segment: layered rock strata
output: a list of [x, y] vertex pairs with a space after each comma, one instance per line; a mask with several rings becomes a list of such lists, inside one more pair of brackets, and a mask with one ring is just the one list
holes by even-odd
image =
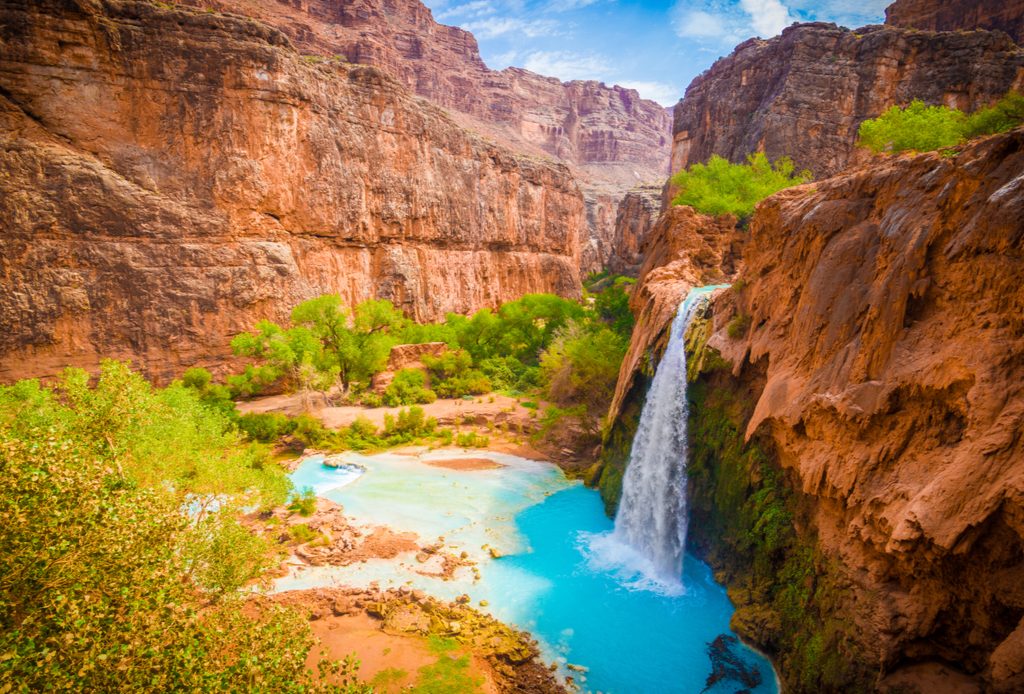
[[834, 175], [851, 163], [863, 162], [867, 153], [855, 149], [858, 126], [865, 120], [878, 115], [891, 106], [919, 99], [932, 104], [944, 104], [968, 111], [991, 104], [1010, 90], [1024, 88], [1024, 50], [1003, 33], [980, 31], [935, 33], [879, 26], [851, 30], [820, 22], [791, 26], [771, 40], [748, 39], [691, 83], [683, 100], [675, 108], [673, 131], [672, 171], [707, 160], [713, 153], [740, 162], [751, 152], [765, 151], [771, 159], [789, 155], [800, 169], [807, 168], [818, 178]]
[[617, 209], [615, 223], [615, 231], [612, 243], [612, 251], [606, 264], [610, 271], [635, 277], [639, 272], [644, 259], [642, 253], [651, 229], [657, 220], [662, 204], [663, 185], [648, 185], [632, 189], [621, 200]]
[[1019, 43], [1024, 43], [1024, 2], [1019, 0], [944, 0], [898, 0], [885, 9], [886, 23], [893, 26], [933, 31], [948, 31], [982, 29], [1003, 31]]
[[[931, 154], [886, 159], [834, 178], [781, 192], [760, 205], [752, 221], [739, 281], [716, 298], [699, 354], [712, 385], [696, 389], [693, 539], [728, 583], [737, 609], [734, 627], [775, 654], [791, 691], [885, 690], [889, 683], [919, 683], [941, 671], [969, 686], [1010, 693], [1024, 685], [1024, 422], [1024, 129], [972, 143], [953, 157]], [[670, 311], [638, 324], [637, 348], [670, 323]], [[684, 296], [681, 287], [665, 300], [674, 305]]]
[[438, 108], [412, 95], [376, 68], [306, 60], [274, 29], [245, 19], [118, 0], [47, 0], [29, 5], [9, 0], [0, 4], [0, 224], [0, 271], [6, 291], [0, 294], [0, 380], [53, 373], [66, 364], [93, 366], [101, 356], [133, 359], [153, 377], [170, 377], [189, 364], [218, 364], [227, 356], [230, 336], [262, 317], [281, 319], [300, 299], [336, 291], [347, 301], [386, 297], [418, 320], [439, 318], [447, 311], [465, 312], [537, 291], [576, 295], [584, 206], [577, 184], [565, 166], [521, 156], [466, 131]]
[[349, 3], [330, 0], [275, 1], [271, 0], [185, 0], [189, 5], [248, 16], [281, 30], [311, 60], [338, 60], [380, 67], [416, 94], [454, 112], [460, 123], [516, 151], [533, 156], [554, 157], [570, 165], [587, 200], [589, 237], [580, 258], [583, 272], [599, 271], [610, 256], [616, 206], [626, 190], [640, 182], [661, 182], [668, 173], [671, 121], [668, 110], [652, 101], [641, 98], [635, 90], [588, 80], [562, 81], [518, 68], [493, 71], [483, 63], [474, 35], [459, 28], [439, 24], [420, 0], [357, 0]]

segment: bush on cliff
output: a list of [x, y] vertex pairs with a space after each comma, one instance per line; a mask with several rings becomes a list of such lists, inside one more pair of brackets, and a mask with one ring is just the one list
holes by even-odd
[[734, 164], [714, 154], [706, 164], [694, 164], [689, 169], [681, 171], [672, 178], [672, 184], [680, 188], [680, 192], [671, 203], [675, 205], [688, 205], [702, 213], [712, 215], [731, 214], [742, 220], [750, 216], [759, 202], [778, 191], [811, 180], [811, 174], [806, 171], [795, 174], [793, 162], [785, 156], [772, 163], [762, 151], [748, 156], [746, 164]]
[[904, 108], [893, 106], [877, 118], [864, 121], [859, 128], [859, 144], [876, 152], [898, 153], [905, 151], [930, 151], [956, 145], [963, 139], [966, 127], [966, 117], [961, 111], [943, 106], [930, 106], [916, 99]]
[[953, 147], [971, 138], [1007, 131], [1024, 123], [1024, 95], [1012, 91], [992, 106], [968, 115], [957, 109], [941, 106], [929, 106], [917, 99], [905, 107], [893, 106], [877, 118], [866, 120], [859, 128], [859, 145], [868, 148], [877, 153], [898, 153], [906, 151], [926, 152]]
[[81, 370], [68, 370], [52, 389], [31, 380], [0, 388], [0, 654], [0, 691], [312, 691], [323, 689], [306, 668], [306, 656], [314, 642], [305, 616], [280, 608], [245, 606], [239, 588], [264, 574], [274, 560], [265, 543], [236, 522], [239, 508], [282, 503], [289, 485], [283, 471], [266, 461], [263, 451], [243, 442], [229, 419], [181, 382], [156, 390], [122, 363], [105, 362], [95, 383]]

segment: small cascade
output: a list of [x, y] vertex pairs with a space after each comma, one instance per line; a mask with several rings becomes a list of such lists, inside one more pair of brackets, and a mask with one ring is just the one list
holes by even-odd
[[632, 447], [613, 535], [616, 541], [630, 548], [644, 559], [653, 578], [664, 585], [678, 585], [681, 579], [687, 528], [686, 471], [687, 455], [687, 421], [688, 417], [685, 336], [688, 327], [697, 309], [718, 285], [691, 289], [672, 323], [669, 342], [648, 392]]

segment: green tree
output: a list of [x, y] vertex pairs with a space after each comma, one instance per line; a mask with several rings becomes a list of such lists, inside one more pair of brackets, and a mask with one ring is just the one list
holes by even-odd
[[876, 152], [898, 153], [905, 151], [925, 152], [956, 145], [965, 137], [967, 119], [961, 111], [943, 106], [929, 106], [919, 100], [915, 100], [905, 107], [893, 106], [877, 118], [864, 121], [859, 128], [859, 144]]
[[[236, 522], [239, 507], [282, 501], [289, 485], [283, 472], [241, 441], [228, 417], [203, 403], [195, 389], [178, 382], [165, 389], [155, 389], [121, 363], [105, 362], [94, 385], [83, 371], [69, 369], [52, 390], [30, 380], [0, 389], [0, 654], [0, 691], [310, 691], [336, 689], [320, 684], [305, 667], [306, 657], [314, 643], [304, 616], [277, 607], [244, 607], [241, 586], [262, 576], [273, 560], [264, 543]], [[341, 673], [342, 665], [327, 668]]]
[[314, 391], [327, 391], [337, 379], [338, 367], [325, 352], [323, 343], [314, 331], [304, 326], [293, 327], [287, 330], [272, 322], [264, 320], [257, 323], [255, 332], [236, 335], [231, 342], [232, 351], [237, 355], [250, 357], [264, 361], [265, 370], [260, 373], [260, 385], [266, 385], [267, 378], [272, 378], [271, 382], [284, 379], [295, 387], [305, 396]]
[[746, 164], [734, 164], [714, 154], [706, 164], [694, 164], [688, 169], [679, 172], [672, 179], [672, 183], [681, 190], [671, 204], [691, 206], [699, 212], [712, 215], [731, 214], [742, 220], [752, 215], [757, 204], [769, 196], [783, 189], [809, 181], [812, 177], [808, 171], [794, 173], [794, 165], [788, 157], [781, 157], [773, 165], [762, 151], [748, 156]]

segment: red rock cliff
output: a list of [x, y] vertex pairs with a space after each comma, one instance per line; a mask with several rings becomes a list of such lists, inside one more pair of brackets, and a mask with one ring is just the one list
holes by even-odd
[[935, 31], [947, 31], [980, 29], [1004, 31], [1019, 43], [1024, 43], [1024, 0], [898, 0], [886, 9], [886, 23], [893, 26]]
[[93, 365], [100, 356], [136, 358], [153, 376], [168, 376], [195, 362], [213, 363], [227, 355], [227, 339], [262, 316], [281, 318], [296, 301], [325, 292], [338, 292], [348, 301], [385, 296], [419, 319], [439, 318], [447, 311], [468, 311], [535, 291], [576, 294], [584, 206], [577, 185], [565, 166], [520, 156], [466, 131], [438, 108], [412, 95], [376, 68], [304, 60], [281, 32], [244, 19], [114, 0], [51, 0], [30, 4], [9, 0], [0, 4], [0, 269], [5, 290], [0, 297], [0, 380], [52, 373], [65, 364]]
[[468, 31], [435, 23], [430, 10], [417, 0], [186, 0], [188, 4], [243, 14], [282, 30], [302, 52], [381, 67], [417, 94], [458, 113], [460, 122], [517, 151], [557, 157], [572, 167], [588, 200], [591, 249], [581, 259], [586, 271], [599, 269], [612, 253], [615, 210], [621, 196], [636, 183], [661, 182], [668, 174], [671, 120], [666, 108], [643, 98], [634, 90], [592, 81], [563, 82], [518, 68], [493, 71], [482, 62], [475, 39]]
[[990, 104], [1012, 88], [1024, 88], [1024, 50], [1003, 34], [982, 31], [930, 33], [887, 27], [869, 27], [853, 31], [830, 24], [815, 23], [792, 26], [771, 40], [750, 39], [693, 81], [674, 113], [672, 171], [707, 160], [713, 153], [740, 162], [751, 152], [763, 150], [772, 158], [791, 156], [799, 168], [809, 168], [818, 179], [835, 174], [855, 160], [856, 130], [864, 119], [875, 117], [893, 104], [904, 104], [916, 99], [972, 110]]
[[[741, 274], [745, 287], [717, 298], [711, 344], [733, 363], [733, 376], [752, 380], [756, 405], [745, 430], [766, 440], [809, 511], [800, 533], [814, 542], [839, 589], [823, 609], [857, 647], [864, 666], [882, 676], [929, 661], [954, 665], [999, 692], [1024, 689], [1024, 251], [1024, 129], [971, 144], [953, 159], [933, 154], [887, 160], [828, 180], [782, 192], [763, 203], [755, 214]], [[724, 326], [737, 312], [750, 317], [748, 335], [731, 339]]]

